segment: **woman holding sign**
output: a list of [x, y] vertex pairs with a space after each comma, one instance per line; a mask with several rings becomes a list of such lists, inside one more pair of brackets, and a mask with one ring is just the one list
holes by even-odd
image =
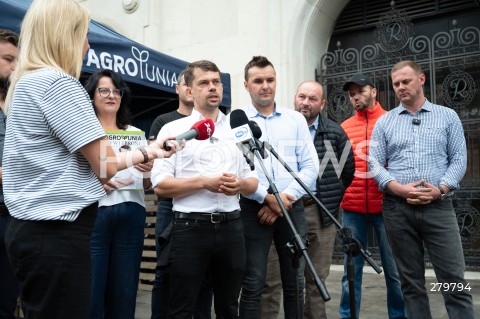
[[[103, 186], [108, 195], [99, 200], [99, 209], [91, 240], [92, 270], [91, 318], [134, 318], [136, 298], [144, 236], [146, 213], [144, 199], [144, 188], [150, 187], [150, 180], [143, 174], [151, 171], [153, 160], [118, 172]], [[118, 74], [110, 70], [103, 70], [93, 74], [85, 84], [85, 89], [91, 98], [95, 112], [115, 151], [121, 152], [135, 149], [146, 145], [144, 133], [136, 127], [130, 125], [130, 114], [127, 107], [130, 100], [130, 91], [126, 84]]]

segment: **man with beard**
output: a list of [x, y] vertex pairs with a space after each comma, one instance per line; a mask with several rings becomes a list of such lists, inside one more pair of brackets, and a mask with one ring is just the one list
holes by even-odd
[[[352, 230], [352, 237], [358, 241], [363, 249], [367, 249], [367, 238], [369, 225], [374, 229], [377, 240], [385, 276], [387, 292], [387, 301], [389, 318], [406, 318], [405, 310], [399, 277], [386, 234], [382, 212], [382, 202], [383, 194], [379, 191], [378, 186], [371, 176], [368, 170], [369, 142], [375, 123], [383, 114], [387, 113], [376, 100], [377, 91], [372, 80], [364, 74], [356, 74], [344, 85], [343, 89], [348, 92], [349, 99], [355, 110], [355, 115], [345, 121], [341, 124], [350, 139], [354, 151], [355, 165], [356, 170], [354, 178], [351, 184], [346, 190], [341, 206], [343, 210], [342, 226]], [[364, 260], [362, 255], [354, 256], [356, 318], [359, 318], [361, 299], [361, 290]], [[346, 274], [346, 259], [345, 268], [342, 280], [342, 291], [339, 309], [341, 318], [351, 318], [350, 307], [350, 299], [348, 280]]]
[[158, 136], [177, 136], [187, 131], [199, 120], [210, 119], [215, 123], [213, 135], [207, 140], [198, 140], [194, 139], [187, 141], [182, 151], [172, 158], [155, 162], [152, 172], [152, 182], [156, 196], [172, 197], [174, 215], [171, 242], [171, 252], [169, 270], [170, 289], [168, 318], [193, 318], [198, 295], [206, 273], [210, 272], [212, 288], [214, 292], [214, 305], [217, 318], [233, 319], [238, 317], [238, 300], [245, 268], [245, 247], [238, 195], [248, 195], [254, 193], [258, 185], [258, 179], [255, 171], [251, 171], [236, 143], [228, 118], [219, 108], [223, 95], [223, 88], [218, 67], [212, 61], [200, 60], [188, 65], [185, 72], [186, 93], [193, 98], [194, 108], [190, 116], [165, 124]]

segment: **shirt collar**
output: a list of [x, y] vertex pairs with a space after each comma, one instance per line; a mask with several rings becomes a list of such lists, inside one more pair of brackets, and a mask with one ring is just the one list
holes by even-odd
[[317, 131], [319, 125], [319, 121], [320, 115], [319, 113], [316, 118], [312, 124], [312, 125], [309, 125], [309, 127], [312, 127], [313, 126], [314, 130]]
[[[265, 116], [257, 110], [253, 104], [251, 103], [246, 107], [245, 111], [248, 117], [251, 118], [260, 117], [265, 118]], [[275, 108], [272, 114], [271, 113], [268, 117], [278, 116], [282, 114], [281, 110], [277, 106], [276, 101], [275, 103]]]
[[[425, 101], [421, 108], [419, 109], [418, 113], [423, 112], [431, 112], [432, 110], [431, 102], [426, 99], [425, 100]], [[398, 114], [409, 114], [411, 113], [404, 105], [400, 103], [399, 107], [397, 108]]]
[[[206, 118], [199, 112], [194, 108], [192, 111], [191, 118], [196, 119], [194, 120], [198, 121]], [[217, 124], [224, 123], [226, 119], [226, 115], [222, 112], [219, 109], [218, 113], [217, 118], [215, 122]]]

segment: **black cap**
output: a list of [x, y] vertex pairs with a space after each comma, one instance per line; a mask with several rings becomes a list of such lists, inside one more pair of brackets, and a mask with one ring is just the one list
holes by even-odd
[[347, 81], [343, 87], [344, 92], [345, 91], [349, 91], [348, 90], [351, 84], [356, 84], [362, 86], [370, 85], [371, 87], [375, 87], [374, 82], [367, 76], [363, 74], [356, 74], [352, 76], [348, 82]]

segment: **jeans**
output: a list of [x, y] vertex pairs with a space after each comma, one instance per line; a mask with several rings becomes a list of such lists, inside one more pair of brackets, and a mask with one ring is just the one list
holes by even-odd
[[[163, 266], [157, 265], [152, 289], [151, 310], [152, 314], [150, 319], [166, 319], [168, 315], [169, 287], [169, 279], [168, 266]], [[158, 238], [172, 221], [173, 219], [172, 202], [169, 200], [158, 199], [158, 204], [155, 228], [156, 250], [157, 257], [161, 254], [161, 249]], [[201, 288], [198, 297], [195, 310], [194, 319], [210, 319], [211, 317], [212, 300], [213, 294], [209, 283], [206, 282]]]
[[[246, 271], [243, 283], [240, 304], [240, 318], [253, 319], [260, 317], [260, 301], [266, 278], [268, 253], [273, 239], [279, 259], [283, 290], [284, 310], [286, 319], [297, 318], [297, 310], [300, 315], [300, 319], [303, 318], [303, 304], [304, 276], [305, 262], [304, 258], [300, 258], [297, 273], [292, 265], [292, 256], [285, 244], [293, 239], [293, 234], [285, 218], [278, 218], [273, 225], [260, 225], [257, 214], [262, 205], [255, 201], [242, 198], [240, 202], [242, 220], [244, 224], [247, 258]], [[289, 213], [298, 233], [302, 238], [306, 238], [307, 228], [302, 201], [296, 201]]]
[[280, 311], [282, 299], [282, 287], [279, 260], [275, 245], [273, 241], [269, 251], [267, 263], [267, 273], [266, 277], [265, 286], [262, 292], [260, 304], [260, 318], [277, 319]]
[[17, 304], [17, 300], [19, 293], [19, 286], [18, 281], [13, 271], [8, 258], [5, 246], [5, 235], [7, 227], [11, 219], [10, 215], [1, 215], [0, 218], [0, 275], [1, 279], [0, 290], [0, 318], [5, 319], [13, 319]]
[[146, 211], [144, 207], [134, 202], [126, 202], [115, 205], [100, 207], [96, 223], [93, 230], [91, 243], [92, 267], [91, 318], [133, 319], [135, 314], [136, 299], [143, 246]]
[[198, 295], [207, 273], [209, 273], [214, 295], [214, 307], [217, 318], [229, 319], [238, 317], [238, 300], [245, 268], [245, 248], [242, 221], [238, 219], [217, 223], [187, 219], [175, 219], [173, 227], [171, 258], [171, 263], [169, 269], [170, 281], [169, 318], [182, 319], [191, 319], [194, 313]]
[[[390, 319], [399, 318], [406, 318], [405, 306], [399, 277], [396, 265], [389, 244], [385, 228], [383, 215], [379, 213], [372, 214], [366, 213], [359, 213], [344, 211], [343, 213], [342, 226], [352, 229], [352, 237], [357, 240], [363, 249], [367, 249], [368, 224], [372, 225], [378, 242], [387, 291], [387, 300], [388, 314]], [[354, 257], [355, 280], [355, 294], [356, 316], [358, 319], [360, 314], [362, 284], [363, 268], [365, 260], [361, 254]], [[346, 272], [346, 257], [344, 274], [342, 278], [342, 291], [339, 310], [341, 318], [350, 318], [350, 300], [349, 285]]]
[[75, 221], [28, 221], [12, 218], [6, 234], [7, 251], [13, 268], [20, 282], [22, 307], [25, 317], [29, 319], [84, 319], [89, 317], [90, 309], [91, 274], [90, 241], [92, 231], [97, 213], [98, 203], [94, 203], [83, 210]]
[[[436, 200], [429, 204], [416, 206], [408, 204], [403, 198], [386, 194], [383, 201], [383, 210], [385, 225], [402, 283], [402, 288], [409, 319], [430, 319], [431, 315], [425, 283], [424, 247], [428, 253], [438, 283], [462, 283], [464, 288], [467, 283], [464, 278], [465, 264], [459, 229], [451, 198], [443, 200]], [[471, 319], [475, 318], [473, 307], [472, 297], [469, 291], [456, 289], [442, 292], [449, 319]]]

